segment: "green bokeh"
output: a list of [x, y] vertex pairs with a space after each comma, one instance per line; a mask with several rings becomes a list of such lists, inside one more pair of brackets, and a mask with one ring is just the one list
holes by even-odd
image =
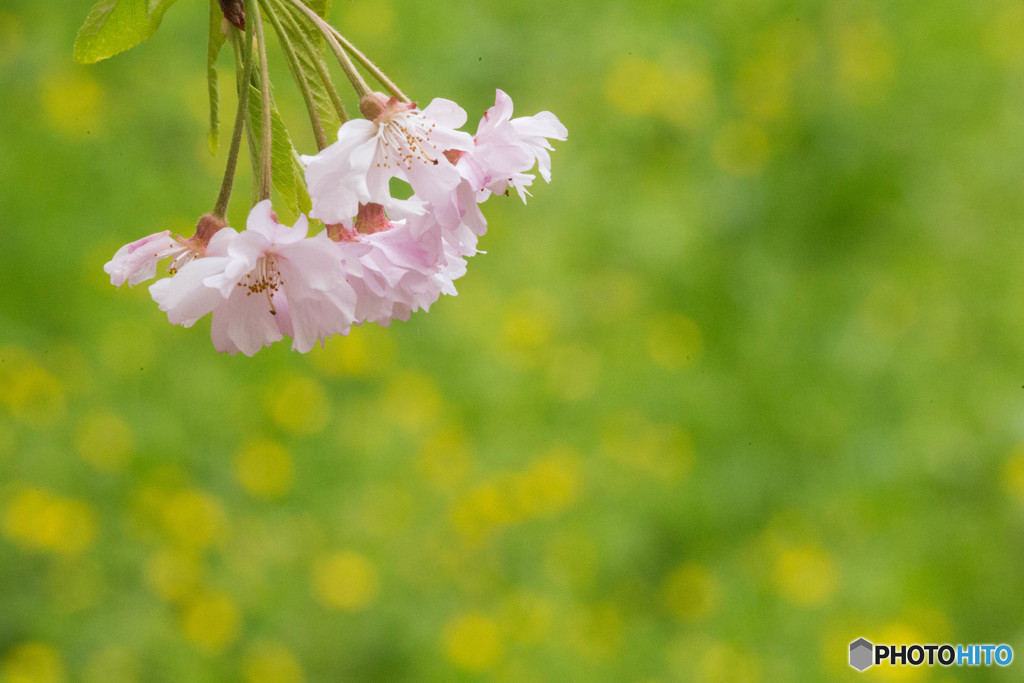
[[[524, 116], [549, 108], [571, 131], [553, 155], [553, 184], [537, 183], [528, 205], [500, 196], [483, 206], [491, 226], [458, 292], [388, 330], [369, 326], [303, 357], [280, 344], [251, 358], [218, 355], [210, 343], [208, 318], [189, 330], [169, 326], [142, 286], [115, 291], [101, 269], [119, 245], [163, 228], [187, 234], [216, 198], [226, 150], [211, 158], [206, 146], [205, 1], [178, 1], [153, 40], [89, 68], [73, 64], [71, 45], [90, 4], [6, 0], [0, 7], [0, 214], [5, 238], [0, 254], [0, 680], [173, 681], [231, 680], [790, 681], [858, 679], [846, 662], [848, 642], [1008, 643], [1024, 655], [1024, 277], [1024, 9], [1014, 0], [981, 3], [761, 2], [444, 2], [337, 0], [331, 19], [415, 99], [454, 98], [470, 112], [470, 129], [501, 87]], [[279, 107], [303, 153], [313, 151], [300, 99], [273, 50]], [[1017, 661], [1007, 670], [914, 670], [909, 680], [1019, 679]], [[250, 180], [245, 171], [228, 217], [243, 222]], [[233, 68], [226, 50], [219, 64], [229, 92]], [[223, 96], [226, 137], [234, 102]]]

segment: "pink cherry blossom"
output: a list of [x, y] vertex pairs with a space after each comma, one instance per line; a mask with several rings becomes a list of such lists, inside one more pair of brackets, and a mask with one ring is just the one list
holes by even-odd
[[168, 257], [172, 259], [168, 271], [175, 272], [195, 257], [203, 254], [203, 247], [195, 240], [186, 240], [171, 236], [170, 230], [164, 230], [123, 246], [116, 252], [111, 260], [104, 265], [104, 271], [110, 275], [112, 285], [119, 287], [127, 282], [131, 286], [155, 277], [157, 264]]
[[547, 111], [528, 117], [512, 118], [513, 106], [511, 98], [498, 88], [495, 105], [486, 111], [478, 127], [472, 151], [460, 155], [457, 162], [460, 173], [479, 190], [484, 191], [484, 199], [490, 193], [501, 194], [510, 186], [514, 186], [524, 201], [528, 193], [525, 188], [532, 184], [533, 176], [526, 173], [536, 164], [541, 175], [549, 183], [551, 178], [549, 150], [553, 149], [547, 139], [567, 140], [568, 131], [555, 115]]
[[302, 215], [293, 227], [281, 225], [272, 213], [269, 200], [255, 205], [250, 213], [245, 231], [236, 233], [228, 227], [220, 231], [211, 239], [206, 258], [193, 260], [174, 276], [151, 286], [150, 292], [171, 322], [189, 326], [208, 312], [212, 312], [211, 336], [218, 351], [251, 355], [288, 334], [293, 340], [292, 349], [307, 353], [317, 342], [335, 334], [347, 334], [354, 319], [356, 302], [354, 289], [346, 282], [343, 255], [324, 233], [307, 238], [308, 222]]
[[407, 320], [412, 312], [419, 309], [429, 310], [430, 305], [447, 289], [455, 290], [446, 284], [443, 273], [447, 263], [442, 231], [429, 214], [411, 216], [393, 222], [385, 216], [381, 205], [362, 206], [356, 223], [357, 231], [338, 246], [347, 254], [346, 263], [358, 262], [358, 268], [349, 268], [349, 279], [358, 295], [357, 318], [360, 322], [374, 322], [387, 327], [392, 319]]
[[306, 179], [313, 205], [310, 215], [327, 223], [341, 223], [351, 219], [360, 204], [376, 203], [386, 205], [393, 199], [389, 184], [392, 177], [407, 181], [418, 198], [428, 203], [442, 203], [459, 182], [460, 174], [444, 154], [450, 150], [467, 151], [473, 149], [473, 140], [467, 133], [455, 130], [466, 122], [466, 113], [454, 102], [438, 98], [422, 111], [413, 103], [408, 103], [376, 93], [364, 98], [360, 106], [369, 119], [350, 120], [340, 127], [337, 142], [314, 156], [302, 156], [306, 169]]

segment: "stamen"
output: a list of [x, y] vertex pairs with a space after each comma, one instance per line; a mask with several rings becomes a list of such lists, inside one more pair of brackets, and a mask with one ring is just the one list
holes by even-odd
[[172, 254], [172, 259], [167, 269], [168, 273], [173, 276], [182, 268], [190, 262], [201, 255], [196, 249], [186, 246]]
[[283, 284], [276, 260], [272, 255], [259, 258], [254, 269], [246, 275], [245, 279], [238, 282], [237, 286], [247, 288], [246, 296], [262, 293], [266, 296], [270, 313], [276, 315], [276, 308], [273, 301], [273, 296]]
[[[382, 123], [381, 137], [384, 154], [384, 167], [390, 168], [391, 150], [403, 155], [397, 159], [399, 165], [405, 166], [407, 170], [411, 170], [414, 162], [417, 158], [425, 162], [436, 166], [439, 162], [436, 154], [437, 146], [430, 142], [430, 132], [436, 127], [436, 123], [431, 122], [430, 126], [424, 126], [416, 116], [402, 116], [391, 119]], [[428, 145], [433, 152], [427, 150]]]

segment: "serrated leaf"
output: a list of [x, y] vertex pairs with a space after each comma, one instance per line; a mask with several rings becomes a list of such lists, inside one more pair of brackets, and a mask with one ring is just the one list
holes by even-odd
[[[271, 102], [271, 127], [272, 139], [271, 166], [273, 185], [284, 204], [293, 214], [308, 213], [311, 208], [311, 202], [305, 184], [303, 167], [276, 106]], [[250, 84], [247, 114], [251, 132], [250, 147], [256, 151], [252, 154], [255, 163], [258, 153], [262, 131], [261, 119], [262, 115], [262, 101], [259, 89]]]
[[77, 35], [74, 47], [74, 57], [77, 62], [84, 64], [97, 62], [129, 49], [151, 37], [159, 27], [165, 12], [176, 0], [99, 0], [93, 7]]
[[[327, 71], [327, 65], [324, 57], [326, 45], [322, 35], [310, 22], [299, 22], [298, 35], [292, 22], [283, 22], [283, 27], [289, 41], [296, 51], [300, 69], [306, 80], [316, 109], [322, 125], [329, 139], [336, 133], [341, 123], [335, 104], [320, 76], [320, 70]], [[326, 18], [330, 8], [330, 0], [312, 0], [306, 4], [320, 16]], [[306, 49], [307, 44], [312, 50]]]
[[211, 154], [216, 154], [219, 140], [219, 100], [218, 77], [216, 67], [216, 61], [223, 46], [226, 41], [226, 35], [223, 30], [224, 17], [217, 0], [210, 0], [210, 14], [207, 73], [210, 108], [210, 126], [208, 142]]

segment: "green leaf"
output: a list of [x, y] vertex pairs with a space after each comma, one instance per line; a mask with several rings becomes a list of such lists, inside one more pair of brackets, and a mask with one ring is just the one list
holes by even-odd
[[83, 64], [93, 63], [110, 57], [137, 45], [152, 36], [159, 26], [166, 11], [176, 0], [99, 0], [93, 7], [78, 33], [74, 47], [74, 56], [76, 61]]
[[[305, 77], [309, 87], [315, 107], [328, 139], [334, 136], [341, 124], [337, 109], [332, 98], [319, 74], [321, 70], [327, 71], [327, 64], [324, 57], [326, 44], [320, 32], [307, 21], [300, 22], [298, 33], [293, 22], [284, 21], [282, 24], [288, 39], [296, 51], [300, 69]], [[311, 0], [307, 5], [322, 17], [326, 18], [330, 8], [330, 0]], [[313, 50], [306, 50], [305, 45], [311, 46]]]
[[219, 117], [219, 101], [218, 78], [216, 67], [216, 61], [223, 46], [226, 41], [226, 34], [222, 31], [224, 19], [218, 0], [210, 0], [210, 16], [207, 71], [210, 108], [210, 126], [208, 142], [211, 153], [215, 155], [218, 147], [220, 122]]
[[[272, 141], [271, 164], [273, 185], [284, 204], [292, 214], [308, 213], [311, 208], [311, 202], [304, 182], [304, 170], [285, 126], [276, 107], [272, 101], [271, 110], [271, 123]], [[247, 114], [251, 134], [249, 139], [254, 165], [254, 174], [258, 173], [256, 166], [261, 137], [262, 104], [260, 91], [257, 87], [250, 85]]]

